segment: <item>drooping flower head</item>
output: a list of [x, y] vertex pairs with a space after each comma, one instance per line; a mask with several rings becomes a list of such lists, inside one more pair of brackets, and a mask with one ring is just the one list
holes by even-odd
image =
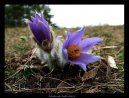
[[65, 62], [62, 56], [62, 44], [63, 44], [60, 38], [56, 34], [53, 30], [52, 26], [49, 25], [47, 21], [43, 18], [43, 14], [42, 13], [38, 13], [36, 12], [33, 16], [32, 15], [30, 20], [26, 19], [24, 19], [24, 23], [25, 21], [28, 25], [33, 35], [33, 38], [36, 43], [35, 48], [33, 50], [34, 55], [38, 57], [41, 61], [42, 64], [45, 64], [45, 62], [48, 67], [49, 67], [50, 71], [55, 70], [59, 68], [62, 70], [63, 68], [63, 66]]
[[[52, 36], [50, 28], [48, 23], [43, 17], [42, 13], [37, 13], [37, 12], [32, 16], [31, 17], [31, 18], [28, 23], [31, 31], [32, 31], [33, 34], [35, 39], [39, 45], [40, 44], [42, 47], [46, 46], [44, 47], [48, 46], [46, 47], [49, 48], [51, 47], [50, 44], [52, 41]], [[49, 50], [49, 49], [45, 49], [48, 50]]]
[[88, 53], [88, 52], [92, 47], [93, 49], [93, 46], [103, 41], [101, 40], [103, 39], [96, 37], [89, 38], [82, 40], [82, 38], [84, 35], [85, 31], [85, 27], [84, 27], [79, 30], [75, 32], [71, 33], [72, 32], [67, 32], [67, 37], [63, 44], [62, 52], [65, 60], [71, 63], [71, 64], [75, 64], [80, 66], [85, 72], [86, 70], [86, 65], [90, 63], [96, 62], [96, 61], [100, 60], [100, 56], [96, 56]]

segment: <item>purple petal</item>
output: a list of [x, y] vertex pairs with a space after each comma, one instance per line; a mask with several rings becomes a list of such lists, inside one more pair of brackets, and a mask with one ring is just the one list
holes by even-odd
[[43, 18], [41, 13], [37, 13], [36, 12], [35, 17], [40, 20], [47, 26], [48, 26], [48, 22]]
[[70, 40], [68, 44], [70, 45], [74, 44], [78, 44], [82, 38], [85, 32], [85, 27], [82, 27], [81, 29], [73, 33]]
[[32, 15], [31, 17], [31, 21], [34, 22], [35, 19]]
[[35, 14], [35, 18], [37, 18], [41, 20], [41, 14], [36, 12]]
[[72, 34], [70, 32], [66, 32], [67, 34], [67, 39], [71, 37]]
[[29, 22], [29, 26], [36, 39], [41, 43], [42, 41], [42, 36], [44, 36], [40, 34], [37, 29], [37, 25], [31, 22]]
[[65, 60], [68, 61], [68, 56], [67, 49], [62, 49], [62, 53]]
[[[47, 27], [44, 23], [40, 21], [41, 22], [37, 24], [37, 28], [38, 32], [46, 38], [46, 39], [50, 40], [50, 31], [48, 27], [47, 29]], [[41, 33], [42, 33], [43, 34], [41, 34]]]
[[50, 38], [50, 34], [49, 36], [50, 32], [49, 34], [49, 29], [47, 29], [44, 25], [40, 23], [40, 25], [35, 23], [30, 22], [29, 25], [32, 32], [36, 38], [41, 44], [43, 42], [41, 41], [48, 39], [49, 41]]
[[70, 40], [72, 34], [70, 32], [66, 32], [67, 36], [67, 37], [63, 44], [63, 48], [66, 49], [68, 48], [68, 44]]
[[92, 48], [93, 48], [93, 46], [97, 44], [102, 42], [103, 40], [103, 39], [96, 37], [91, 37], [93, 38], [88, 38], [84, 40], [82, 40], [79, 44], [80, 48], [81, 46], [81, 51], [84, 52], [86, 52]]
[[41, 13], [37, 13], [37, 11], [34, 16], [35, 17], [31, 16], [31, 20], [29, 21], [29, 25], [32, 32], [37, 40], [41, 43], [43, 42], [41, 41], [48, 39], [46, 40], [50, 40], [50, 29], [47, 21], [43, 18]]
[[80, 57], [76, 58], [78, 59], [72, 60], [75, 62], [79, 62], [87, 64], [95, 62], [99, 60], [100, 60], [100, 56], [95, 56], [90, 54], [84, 53], [86, 54], [82, 53], [81, 53]]
[[38, 24], [38, 19], [32, 16], [31, 17], [32, 22], [36, 24], [37, 22]]
[[86, 65], [87, 64], [83, 63], [76, 61], [69, 61], [70, 63], [75, 64], [79, 66], [85, 71], [88, 69], [86, 69]]
[[87, 68], [86, 70], [86, 64], [82, 64], [84, 63], [78, 65], [86, 72]]

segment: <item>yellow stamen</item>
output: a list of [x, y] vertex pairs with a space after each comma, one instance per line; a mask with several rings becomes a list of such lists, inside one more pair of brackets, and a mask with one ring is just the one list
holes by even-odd
[[80, 47], [76, 45], [70, 45], [68, 48], [68, 55], [69, 59], [73, 60], [74, 59], [75, 59], [80, 56]]

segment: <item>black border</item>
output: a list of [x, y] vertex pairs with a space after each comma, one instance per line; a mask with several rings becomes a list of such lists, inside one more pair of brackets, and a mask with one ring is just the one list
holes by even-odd
[[128, 61], [129, 50], [128, 52], [129, 48], [129, 46], [128, 42], [129, 36], [128, 31], [129, 33], [128, 23], [129, 25], [128, 12], [127, 8], [128, 10], [127, 5], [126, 3], [124, 6], [124, 68], [125, 72], [124, 70], [124, 75], [125, 83], [124, 81], [125, 95], [129, 94], [128, 93], [129, 87], [129, 81], [128, 83], [129, 76], [129, 72], [128, 74], [129, 70], [128, 72], [129, 66], [129, 61], [128, 63], [129, 59]]
[[0, 38], [1, 36], [0, 41], [0, 94], [4, 93], [4, 63], [5, 65], [4, 58], [4, 5], [0, 5], [1, 9], [1, 11], [0, 20], [1, 18], [0, 22], [1, 20], [0, 27], [0, 31], [1, 29], [0, 34]]
[[[4, 0], [5, 1], [1, 2], [0, 6], [1, 12], [0, 17], [1, 21], [0, 28], [1, 26], [0, 45], [1, 46], [0, 50], [1, 48], [0, 52], [1, 50], [0, 57], [1, 55], [0, 61], [0, 65], [4, 65], [5, 64], [4, 59], [4, 5], [7, 4], [31, 4], [31, 3], [34, 4], [122, 4], [126, 5], [124, 7], [126, 8], [125, 13], [125, 18], [123, 19], [128, 19], [127, 14], [127, 5], [125, 4], [125, 0], [117, 0], [117, 2], [112, 0], [111, 1], [109, 0], [104, 1], [104, 0], [101, 3], [101, 0], [91, 0], [84, 2], [84, 0], [81, 2], [80, 0], [76, 0], [73, 2], [69, 0], [69, 2], [65, 0], [64, 1], [60, 0], [33, 0], [33, 3], [32, 2], [32, 0]], [[23, 97], [24, 95], [29, 96], [31, 95], [31, 97], [36, 97], [41, 96], [45, 98], [49, 97], [56, 98], [52, 96], [57, 96], [57, 97], [60, 96], [59, 98], [63, 98], [62, 96], [73, 96], [70, 98], [74, 98], [89, 97], [125, 97], [125, 95], [127, 95], [128, 88], [127, 84], [128, 85], [127, 79], [129, 79], [128, 74], [127, 74], [129, 67], [128, 69], [129, 64], [126, 64], [129, 62], [125, 62], [125, 93], [123, 94], [118, 93], [112, 94], [101, 94], [103, 93], [95, 94], [76, 94], [78, 93], [72, 94], [44, 94], [32, 93], [34, 94], [28, 93], [20, 93], [16, 94], [6, 93], [4, 91], [4, 66], [0, 66], [0, 94], [2, 94], [4, 97], [9, 96], [15, 97], [16, 95], [16, 97], [20, 96]], [[127, 54], [129, 49], [128, 49], [126, 41], [128, 38], [126, 33], [125, 36], [126, 34], [125, 39], [125, 51], [127, 49], [125, 52], [125, 61], [128, 61], [128, 54]], [[126, 20], [127, 21], [123, 20], [125, 21], [124, 27], [124, 31], [127, 32], [128, 27], [127, 23], [129, 20], [128, 21]]]
[[8, 4], [15, 3], [22, 3], [26, 4], [24, 3], [29, 4], [33, 2], [31, 1], [33, 1], [34, 4], [40, 4], [38, 3], [47, 4], [121, 4], [125, 3], [125, 0], [8, 0], [3, 0], [4, 3], [10, 3]]

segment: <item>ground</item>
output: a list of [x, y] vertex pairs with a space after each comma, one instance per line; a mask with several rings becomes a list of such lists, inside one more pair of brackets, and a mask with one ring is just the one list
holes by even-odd
[[[117, 92], [124, 93], [124, 27], [123, 25], [117, 26], [113, 26], [105, 25], [103, 26], [90, 26], [86, 27], [86, 32], [84, 38], [91, 37], [100, 37], [104, 39], [103, 43], [98, 45], [93, 48], [92, 53], [98, 55], [99, 55], [103, 58], [99, 61], [92, 64], [87, 64], [88, 72], [84, 73], [81, 69], [76, 66], [65, 66], [64, 71], [62, 72], [50, 72], [48, 68], [43, 66], [38, 58], [34, 58], [30, 60], [30, 58], [32, 54], [32, 42], [30, 38], [31, 33], [28, 28], [29, 27], [5, 28], [5, 81], [4, 79], [5, 87], [5, 92], [10, 92], [14, 93], [23, 92], [27, 92], [48, 93], [53, 92], [58, 93], [62, 92], [73, 93], [115, 93]], [[70, 31], [74, 31], [80, 28], [64, 28], [60, 29], [55, 27], [54, 31], [59, 35], [63, 36], [63, 38], [66, 38], [64, 31], [68, 30]], [[118, 68], [119, 69], [111, 68], [107, 62], [108, 56], [112, 56], [114, 59]], [[39, 66], [42, 67], [38, 69], [36, 68], [24, 68], [22, 67], [26, 65], [28, 66], [32, 65], [35, 66]]]

